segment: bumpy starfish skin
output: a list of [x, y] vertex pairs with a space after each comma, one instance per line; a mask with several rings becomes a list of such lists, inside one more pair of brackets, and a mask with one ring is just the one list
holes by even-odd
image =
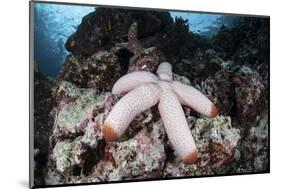
[[[164, 126], [165, 130], [172, 145], [182, 159], [189, 163], [193, 163], [196, 159], [197, 153], [197, 149], [190, 130], [186, 120], [184, 112], [179, 101], [177, 97], [171, 89], [168, 82], [162, 82], [160, 84], [162, 91], [159, 104], [158, 106], [159, 110]], [[194, 153], [196, 153], [196, 155], [194, 158]]]
[[217, 110], [213, 103], [202, 94], [201, 92], [194, 88], [190, 86], [184, 85], [177, 81], [173, 81], [172, 86], [174, 92], [175, 92], [179, 99], [181, 103], [182, 104], [189, 107], [194, 110], [206, 116], [211, 117], [215, 117], [217, 114]]
[[133, 72], [126, 75], [120, 78], [114, 85], [112, 89], [112, 93], [115, 94], [122, 94], [126, 93], [139, 86], [145, 83], [154, 82], [158, 81], [158, 77], [153, 74], [149, 72], [143, 71], [139, 71], [137, 72]]
[[102, 130], [106, 141], [108, 142], [117, 140], [124, 132], [136, 115], [146, 110], [155, 105], [159, 102], [158, 107], [168, 137], [174, 149], [182, 160], [187, 164], [191, 164], [196, 161], [198, 151], [185, 117], [181, 104], [185, 105], [204, 115], [211, 117], [215, 117], [217, 114], [217, 110], [214, 104], [199, 91], [191, 86], [184, 85], [179, 82], [172, 80], [172, 68], [170, 64], [166, 62], [159, 64], [157, 72], [158, 77], [149, 72], [143, 71], [132, 72], [120, 78], [113, 87], [112, 92], [116, 94], [128, 93], [118, 101], [106, 119]]
[[172, 80], [172, 68], [170, 64], [166, 62], [164, 62], [160, 64], [158, 68], [157, 73], [160, 79], [163, 80], [168, 80], [168, 81]]
[[161, 90], [159, 86], [153, 83], [147, 83], [149, 84], [142, 85], [132, 90], [119, 101], [117, 103], [112, 110], [108, 116], [104, 124], [103, 131], [104, 136], [106, 141], [113, 141], [117, 139], [125, 131], [129, 124], [135, 117], [138, 114], [157, 104], [160, 98]]

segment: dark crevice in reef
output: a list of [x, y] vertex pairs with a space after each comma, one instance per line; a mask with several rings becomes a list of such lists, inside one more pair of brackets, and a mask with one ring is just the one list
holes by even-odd
[[85, 175], [87, 175], [91, 174], [91, 173], [93, 166], [97, 164], [99, 160], [103, 158], [103, 153], [105, 145], [105, 141], [104, 140], [100, 140], [98, 144], [99, 148], [92, 150], [93, 149], [88, 149], [88, 151], [85, 155], [85, 162], [83, 166], [83, 171], [81, 172]]
[[118, 58], [118, 63], [119, 63], [121, 68], [120, 72], [121, 76], [126, 74], [128, 71], [130, 62], [130, 58], [135, 54], [130, 51], [126, 49], [120, 49], [116, 54]]

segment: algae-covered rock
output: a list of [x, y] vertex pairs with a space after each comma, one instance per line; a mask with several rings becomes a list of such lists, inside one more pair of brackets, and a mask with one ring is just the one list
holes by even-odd
[[198, 78], [205, 78], [209, 76], [212, 76], [222, 68], [221, 64], [223, 63], [223, 60], [218, 56], [214, 50], [210, 49], [209, 49], [204, 52], [204, 54], [198, 55], [198, 50], [193, 59], [183, 59], [179, 62], [176, 64], [175, 71], [177, 74], [193, 79], [194, 77]]
[[[188, 20], [177, 18], [173, 21], [168, 12], [147, 11], [104, 8], [96, 8], [95, 12], [86, 15], [74, 34], [69, 37], [66, 43], [66, 48], [70, 52], [56, 82], [51, 85], [40, 77], [35, 77], [35, 87], [37, 91], [35, 95], [35, 120], [39, 134], [35, 132], [36, 147], [35, 156], [37, 169], [42, 158], [49, 161], [39, 177], [46, 179], [40, 184], [61, 184], [131, 180], [193, 176], [198, 176], [243, 173], [268, 171], [269, 159], [268, 148], [268, 82], [268, 55], [266, 22], [252, 18], [239, 20], [237, 27], [229, 28], [222, 26], [218, 34], [209, 39], [204, 38], [197, 34], [191, 32], [188, 27]], [[192, 85], [214, 102], [218, 110], [219, 115], [214, 118], [204, 117], [187, 107], [183, 107], [186, 118], [198, 149], [198, 159], [194, 164], [188, 165], [184, 164], [173, 149], [167, 137], [157, 106], [151, 108], [137, 115], [128, 128], [118, 141], [106, 143], [101, 132], [104, 121], [114, 105], [122, 96], [111, 94], [112, 86], [120, 77], [128, 72], [144, 70], [154, 73], [159, 63], [164, 61], [170, 62], [174, 71], [173, 79], [188, 85]], [[48, 146], [45, 150], [42, 147], [49, 138]], [[48, 122], [47, 127], [44, 123]]]
[[218, 168], [229, 162], [234, 157], [235, 149], [237, 148], [240, 138], [240, 134], [238, 129], [234, 128], [231, 123], [231, 117], [218, 116], [215, 118], [200, 118], [195, 121], [194, 125], [191, 125], [193, 137], [194, 137], [199, 152], [198, 159], [196, 163], [192, 165], [187, 165], [185, 164], [177, 158], [167, 162], [165, 167], [164, 172], [165, 177], [173, 177], [192, 176], [207, 175], [211, 175], [215, 174], [218, 170]]
[[220, 113], [222, 113], [226, 115], [230, 114], [233, 109], [235, 106], [234, 101], [235, 103], [235, 88], [236, 84], [234, 81], [236, 78], [239, 79], [234, 72], [223, 70], [219, 70], [214, 76], [210, 76], [206, 79], [201, 81], [199, 85], [200, 85], [201, 91], [212, 100], [217, 107]]
[[137, 177], [152, 178], [156, 178], [160, 176], [163, 168], [166, 157], [164, 150], [164, 145], [162, 140], [157, 138], [152, 138], [150, 133], [145, 129], [142, 129], [134, 138], [124, 142], [118, 143], [116, 148], [112, 153], [113, 158], [120, 171], [120, 175], [126, 179], [131, 178]]
[[129, 180], [140, 178], [159, 178], [162, 174], [164, 163], [166, 158], [165, 151], [164, 137], [165, 135], [163, 125], [160, 121], [152, 124], [151, 131], [149, 131], [145, 128], [141, 129], [133, 138], [123, 141], [111, 143], [107, 144], [104, 150], [104, 156], [103, 160], [99, 161], [97, 165], [93, 168], [93, 172], [92, 176], [104, 181]]
[[265, 100], [267, 96], [267, 94], [265, 86], [262, 81], [261, 77], [256, 73], [254, 73], [244, 78], [239, 86], [235, 88], [236, 95], [237, 109], [238, 114], [244, 126], [249, 127], [255, 120], [257, 116], [261, 114], [264, 109], [267, 105]]
[[31, 100], [31, 109], [34, 108], [34, 121], [30, 123], [34, 129], [34, 134], [29, 136], [33, 136], [32, 140], [34, 141], [34, 149], [30, 149], [34, 151], [34, 173], [36, 176], [34, 180], [36, 185], [42, 185], [44, 182], [44, 174], [47, 162], [48, 153], [49, 145], [49, 138], [52, 134], [52, 127], [49, 123], [50, 118], [49, 114], [52, 108], [52, 88], [55, 84], [55, 81], [45, 77], [38, 71], [40, 70], [35, 70], [34, 75], [34, 100], [35, 101]]
[[[154, 33], [159, 32], [173, 23], [172, 19], [168, 12], [164, 12], [145, 10], [130, 10], [114, 8], [96, 8], [95, 12], [89, 14], [84, 17], [80, 25], [75, 33], [69, 37], [65, 45], [66, 49], [74, 54], [78, 54], [87, 55], [92, 54], [101, 49], [108, 49], [114, 46], [116, 43], [125, 42], [127, 41], [127, 35], [128, 29], [132, 23], [136, 21], [139, 26], [139, 37], [142, 38], [147, 37], [154, 34]], [[151, 27], [147, 27], [148, 24]]]
[[244, 170], [240, 170], [240, 172], [260, 172], [267, 171], [269, 167], [269, 156], [268, 152], [269, 146], [268, 130], [269, 128], [268, 117], [267, 113], [262, 114], [264, 115], [258, 116], [257, 115], [256, 125], [250, 128], [249, 132], [246, 136], [242, 144], [241, 150], [242, 156], [243, 154], [242, 158], [244, 158], [244, 162], [247, 162], [245, 167], [247, 168]]
[[83, 146], [80, 141], [82, 137], [78, 137], [73, 141], [69, 140], [65, 140], [60, 142], [57, 142], [53, 150], [52, 158], [53, 158], [56, 163], [56, 171], [57, 169], [60, 173], [64, 173], [67, 171], [71, 171], [75, 166], [79, 166], [81, 167], [84, 162], [84, 161], [81, 156], [86, 150]]
[[115, 81], [119, 78], [120, 74], [120, 65], [117, 61], [117, 57], [115, 54], [105, 51], [99, 51], [89, 57], [85, 57], [72, 55], [68, 55], [66, 59], [65, 63], [59, 75], [60, 80], [65, 80], [71, 82], [76, 85], [83, 88], [93, 88], [99, 91], [109, 91], [112, 87]]
[[[75, 100], [69, 101], [63, 99], [61, 100], [68, 103], [62, 105], [59, 108], [52, 110], [56, 112], [54, 117], [53, 134], [55, 138], [68, 138], [79, 135], [84, 132], [90, 119], [89, 116], [95, 107], [97, 107], [99, 102], [105, 99], [105, 95], [97, 95], [95, 90], [91, 89], [82, 89], [79, 91], [76, 87], [72, 86], [70, 87], [68, 82], [68, 89], [75, 90], [69, 92], [66, 98], [69, 98], [69, 96], [75, 96], [75, 94], [79, 94]], [[60, 94], [61, 86], [58, 89], [58, 94]], [[64, 80], [63, 82], [62, 82], [65, 87]]]

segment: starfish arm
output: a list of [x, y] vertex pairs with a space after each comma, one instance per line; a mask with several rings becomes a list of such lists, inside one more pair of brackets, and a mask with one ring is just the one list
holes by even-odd
[[174, 149], [178, 154], [179, 156], [185, 163], [190, 164], [194, 163], [197, 159], [197, 154], [198, 152], [192, 135], [188, 125], [181, 105], [177, 97], [171, 89], [167, 90], [164, 90], [160, 97], [160, 101], [158, 106], [161, 117], [164, 124], [165, 129], [169, 139]]
[[138, 26], [137, 22], [135, 22], [131, 24], [129, 28], [128, 35], [128, 49], [134, 53], [135, 55], [141, 53], [143, 50], [143, 48], [141, 44], [137, 38], [138, 30]]
[[149, 72], [143, 71], [136, 71], [138, 72], [133, 72], [126, 75], [120, 78], [114, 85], [112, 89], [112, 93], [115, 94], [122, 94], [126, 93], [135, 88], [146, 83], [153, 82], [155, 82], [159, 79], [155, 75]]
[[181, 103], [181, 104], [185, 105], [202, 114], [209, 117], [215, 117], [218, 113], [216, 106], [206, 97], [199, 91], [193, 87], [186, 85], [180, 83], [180, 82], [175, 81], [172, 83], [172, 87], [174, 91], [178, 97]]
[[123, 97], [115, 105], [112, 110], [109, 114], [105, 121], [102, 129], [105, 140], [108, 142], [117, 140], [123, 133], [129, 125], [131, 121], [135, 118], [136, 115], [148, 109], [158, 103], [160, 96], [161, 88], [157, 84], [149, 83], [138, 87], [131, 91]]
[[161, 80], [168, 80], [168, 81], [172, 80], [172, 69], [171, 64], [167, 62], [164, 62], [160, 64], [158, 68], [157, 73], [158, 75]]

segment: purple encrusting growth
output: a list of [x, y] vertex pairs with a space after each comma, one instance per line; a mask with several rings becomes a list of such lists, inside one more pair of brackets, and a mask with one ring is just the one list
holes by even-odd
[[107, 142], [115, 141], [121, 136], [134, 118], [138, 114], [153, 106], [159, 102], [158, 108], [164, 124], [168, 137], [174, 148], [184, 162], [189, 164], [195, 162], [197, 158], [197, 149], [189, 128], [182, 108], [180, 102], [209, 117], [214, 117], [218, 114], [215, 105], [195, 88], [172, 81], [172, 68], [170, 64], [166, 62], [160, 64], [157, 73], [159, 78], [153, 76], [147, 72], [135, 72], [124, 76], [115, 83], [112, 91], [116, 94], [121, 94], [129, 91], [113, 108], [106, 119], [103, 128], [103, 134]]

